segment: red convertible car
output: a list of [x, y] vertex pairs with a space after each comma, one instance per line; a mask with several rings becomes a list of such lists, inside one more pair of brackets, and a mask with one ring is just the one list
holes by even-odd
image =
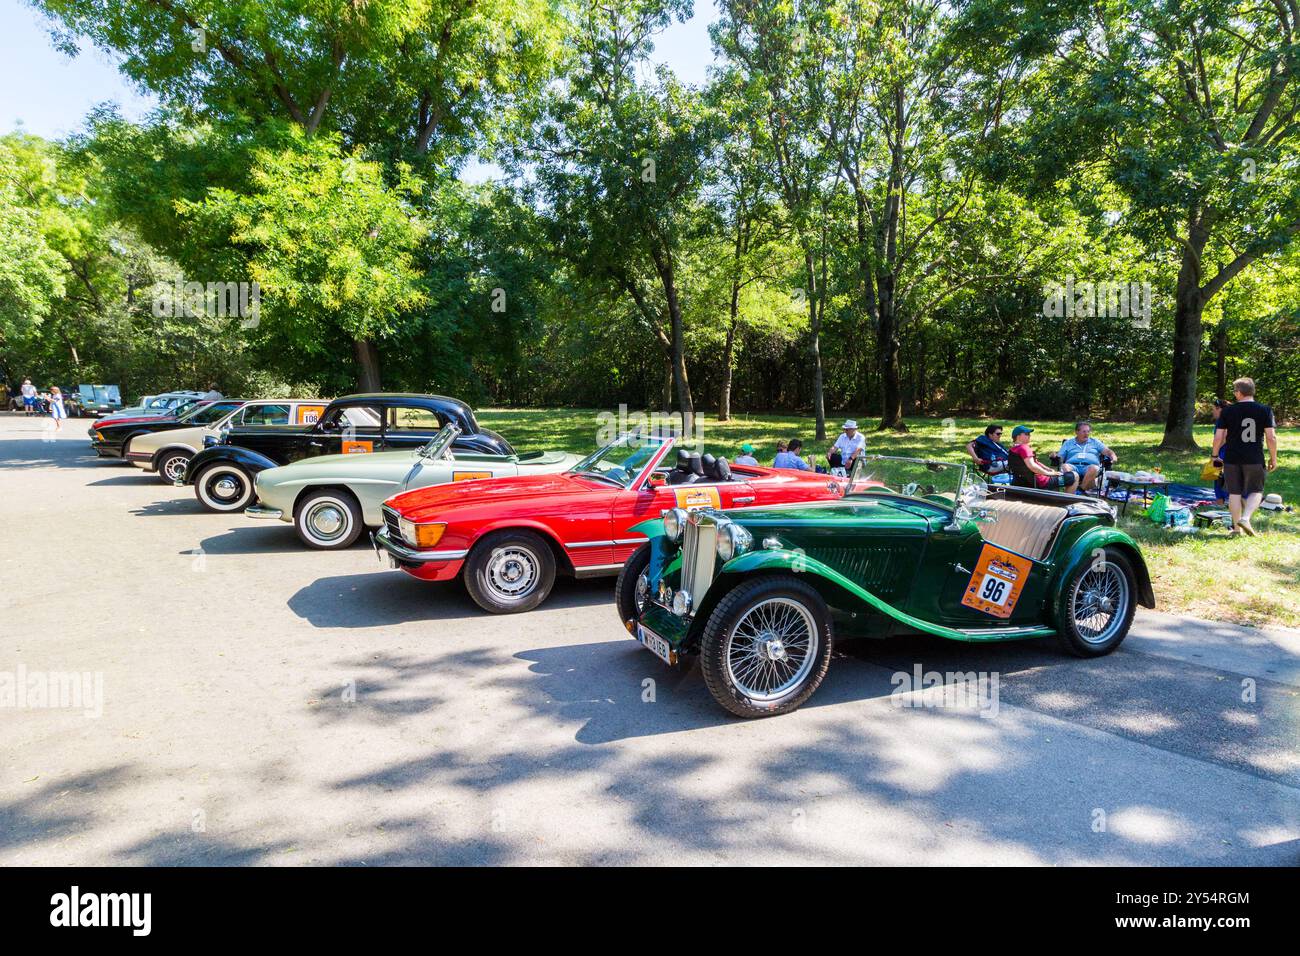
[[548, 596], [558, 571], [581, 577], [615, 574], [647, 538], [629, 528], [668, 509], [733, 508], [838, 499], [843, 493], [844, 481], [824, 474], [728, 464], [727, 460], [682, 449], [673, 454], [675, 438], [623, 435], [578, 463], [570, 471], [546, 475], [462, 481], [414, 490], [389, 498], [383, 505], [384, 527], [371, 537], [377, 551], [388, 554], [389, 564], [423, 580], [446, 581], [461, 575], [471, 596], [482, 608], [499, 614], [531, 610]]

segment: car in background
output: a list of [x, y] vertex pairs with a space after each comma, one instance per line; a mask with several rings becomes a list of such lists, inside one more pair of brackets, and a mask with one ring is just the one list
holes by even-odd
[[80, 414], [93, 417], [99, 417], [120, 412], [123, 407], [119, 386], [115, 385], [79, 384], [74, 394], [77, 398], [80, 410]]
[[404, 393], [371, 393], [346, 396], [332, 401], [314, 425], [232, 427], [192, 458], [180, 483], [193, 486], [198, 500], [208, 510], [216, 512], [239, 512], [252, 502], [255, 476], [268, 469], [303, 459], [327, 455], [350, 455], [424, 447], [446, 424], [456, 424], [461, 431], [452, 444], [456, 452], [509, 455], [516, 454], [509, 443], [493, 431], [480, 427], [470, 407], [459, 400], [442, 396]]
[[387, 554], [390, 566], [427, 581], [462, 579], [471, 597], [484, 609], [498, 614], [530, 610], [545, 600], [559, 571], [581, 577], [617, 574], [648, 537], [634, 526], [671, 508], [737, 508], [836, 500], [842, 495], [845, 481], [825, 474], [729, 464], [726, 460], [680, 448], [673, 466], [668, 463], [678, 440], [672, 436], [626, 434], [608, 443], [561, 473], [437, 485], [396, 495], [383, 505], [384, 527], [372, 537], [377, 550]]
[[343, 549], [353, 544], [365, 528], [378, 528], [383, 522], [381, 504], [394, 494], [433, 485], [493, 478], [549, 474], [569, 469], [580, 459], [579, 455], [555, 451], [505, 455], [454, 451], [453, 442], [461, 434], [457, 424], [449, 423], [422, 448], [357, 455], [325, 455], [262, 471], [255, 479], [255, 503], [245, 510], [246, 516], [294, 523], [299, 539], [310, 548], [325, 550]]
[[216, 442], [223, 430], [244, 427], [313, 425], [329, 404], [321, 399], [260, 399], [248, 401], [229, 410], [221, 417], [210, 422], [205, 414], [201, 422], [190, 416], [182, 421], [179, 427], [138, 434], [130, 441], [130, 449], [123, 455], [132, 464], [147, 471], [155, 472], [164, 483], [173, 485], [182, 480], [189, 460], [204, 448], [208, 439]]
[[188, 406], [180, 416], [154, 416], [123, 418], [107, 418], [96, 421], [87, 431], [91, 439], [91, 448], [100, 458], [128, 459], [135, 441], [144, 436], [177, 429], [207, 425], [226, 417], [245, 403], [243, 399], [223, 399], [216, 401], [200, 401]]
[[719, 706], [740, 717], [770, 716], [795, 710], [816, 691], [830, 664], [833, 641], [841, 636], [884, 637], [899, 633], [923, 633], [962, 642], [990, 642], [1054, 636], [1069, 654], [1094, 658], [1114, 651], [1127, 635], [1137, 605], [1156, 606], [1150, 576], [1136, 542], [1117, 527], [1109, 504], [1069, 494], [968, 481], [965, 465], [871, 455], [857, 461], [842, 501], [789, 509], [671, 511], [634, 529], [650, 537], [622, 572], [615, 594], [620, 621], [642, 645], [671, 666], [698, 655], [705, 684]]
[[202, 399], [206, 393], [194, 391], [178, 391], [149, 396], [144, 396], [138, 405], [120, 409], [104, 417], [110, 418], [136, 418], [168, 415], [175, 417]]

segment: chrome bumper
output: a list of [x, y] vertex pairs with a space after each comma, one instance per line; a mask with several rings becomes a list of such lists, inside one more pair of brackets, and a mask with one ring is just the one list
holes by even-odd
[[371, 540], [377, 552], [380, 548], [399, 560], [418, 563], [461, 560], [467, 556], [469, 550], [419, 550], [392, 540], [386, 529], [381, 529], [371, 534]]
[[282, 509], [271, 508], [260, 504], [256, 504], [246, 508], [244, 511], [245, 516], [254, 518], [275, 520], [283, 518], [284, 513]]

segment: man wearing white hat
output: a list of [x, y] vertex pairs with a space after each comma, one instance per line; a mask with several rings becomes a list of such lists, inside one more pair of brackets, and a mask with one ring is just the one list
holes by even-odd
[[847, 419], [842, 426], [842, 433], [827, 452], [827, 458], [833, 474], [840, 474], [835, 469], [840, 468], [845, 474], [851, 469], [855, 460], [865, 452], [866, 445], [865, 436], [858, 431], [858, 424], [854, 419]]

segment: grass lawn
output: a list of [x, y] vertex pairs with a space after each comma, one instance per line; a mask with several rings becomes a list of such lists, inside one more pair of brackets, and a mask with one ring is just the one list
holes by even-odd
[[[1273, 625], [1300, 627], [1300, 512], [1256, 517], [1257, 538], [1230, 539], [1221, 529], [1184, 534], [1164, 530], [1142, 517], [1134, 506], [1120, 524], [1138, 540], [1151, 570], [1159, 609], [1256, 626]], [[521, 451], [555, 448], [582, 453], [594, 448], [609, 415], [593, 409], [489, 409], [477, 413], [482, 424], [502, 433]], [[1163, 430], [1159, 424], [1095, 423], [1093, 433], [1116, 451], [1123, 471], [1150, 470], [1158, 465], [1173, 480], [1196, 485], [1212, 439], [1209, 424], [1199, 427], [1197, 436], [1205, 451], [1192, 454], [1173, 454], [1156, 451]], [[826, 449], [813, 442], [812, 419], [793, 416], [740, 415], [725, 424], [706, 414], [700, 423], [707, 450], [734, 458], [742, 441], [756, 444], [759, 462], [770, 463], [778, 438], [801, 437], [820, 462]], [[867, 432], [868, 448], [876, 453], [965, 461], [964, 444], [981, 432], [988, 421], [972, 419], [942, 420], [910, 419], [908, 434]], [[1300, 428], [1279, 430], [1279, 469], [1268, 477], [1267, 491], [1281, 493], [1284, 502], [1300, 509]], [[1072, 422], [1029, 422], [1035, 429], [1035, 447], [1043, 461], [1072, 431]]]

